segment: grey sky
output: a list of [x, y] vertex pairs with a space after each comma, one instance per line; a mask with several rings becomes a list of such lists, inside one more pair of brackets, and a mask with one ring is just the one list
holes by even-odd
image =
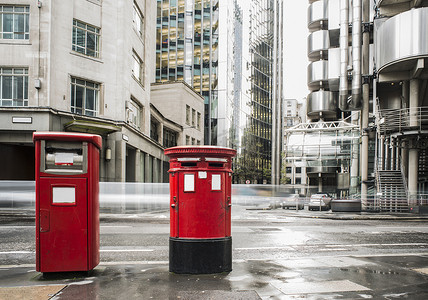
[[308, 92], [307, 85], [307, 67], [308, 63], [307, 54], [307, 39], [308, 35], [307, 24], [307, 16], [308, 0], [284, 0], [284, 95], [286, 99], [296, 99], [300, 101], [307, 96]]

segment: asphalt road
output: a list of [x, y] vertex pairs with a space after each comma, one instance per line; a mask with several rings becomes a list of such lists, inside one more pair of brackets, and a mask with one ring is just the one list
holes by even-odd
[[[240, 299], [252, 298], [281, 299], [307, 298], [312, 299], [362, 299], [367, 298], [396, 299], [404, 297], [411, 299], [428, 299], [428, 220], [345, 220], [316, 218], [324, 212], [311, 212], [313, 218], [302, 218], [297, 213], [280, 210], [248, 210], [241, 206], [234, 206], [233, 211], [232, 231], [233, 245], [233, 271], [229, 274], [221, 274], [217, 276], [172, 275], [168, 273], [168, 249], [169, 227], [168, 212], [163, 212], [134, 216], [131, 221], [126, 218], [103, 218], [100, 228], [101, 238], [101, 263], [89, 281], [85, 278], [45, 281], [34, 269], [35, 255], [34, 224], [15, 222], [0, 226], [0, 300], [3, 288], [8, 289], [18, 285], [23, 290], [27, 285], [49, 286], [53, 283], [64, 284], [65, 289], [57, 295], [58, 299], [74, 299], [83, 295], [78, 287], [86, 284], [85, 297], [96, 296], [100, 299], [114, 299], [114, 284], [108, 287], [101, 284], [119, 276], [128, 278], [127, 284], [134, 280], [151, 283], [147, 289], [127, 287], [121, 296], [166, 299], [199, 299], [206, 295], [208, 299]], [[98, 281], [98, 288], [87, 288]], [[82, 285], [70, 284], [83, 281]], [[116, 292], [124, 288], [116, 286]], [[200, 291], [207, 291], [202, 296]]]

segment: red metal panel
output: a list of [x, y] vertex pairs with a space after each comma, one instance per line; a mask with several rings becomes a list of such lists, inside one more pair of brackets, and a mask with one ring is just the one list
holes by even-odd
[[[39, 243], [37, 256], [39, 257], [40, 263], [38, 271], [43, 272], [80, 271], [88, 269], [88, 251], [87, 232], [88, 228], [87, 209], [87, 180], [83, 178], [40, 178], [39, 183], [40, 187], [39, 191], [40, 211], [49, 211], [49, 231], [39, 233]], [[54, 203], [54, 188], [67, 188], [74, 189], [75, 193], [75, 203]]]
[[173, 237], [178, 237], [178, 216], [179, 206], [178, 185], [178, 174], [176, 173], [170, 173], [170, 177], [169, 175], [170, 181], [170, 236]]
[[[195, 192], [184, 192], [184, 175], [192, 172], [181, 172], [179, 178], [179, 202], [178, 237], [183, 238], [218, 238], [225, 237], [226, 232], [225, 227], [226, 214], [225, 207], [225, 190], [212, 191], [212, 174], [208, 174], [206, 179], [199, 178], [198, 171], [192, 173], [195, 175]], [[220, 175], [224, 183], [224, 173], [215, 172], [216, 175]]]
[[102, 140], [101, 136], [92, 134], [79, 133], [61, 132], [34, 132], [33, 135], [33, 141], [41, 140], [45, 140], [68, 141], [81, 141], [91, 143], [95, 145], [98, 149], [101, 149], [102, 145]]
[[88, 270], [95, 268], [99, 263], [100, 260], [99, 247], [100, 249], [99, 216], [99, 151], [94, 144], [88, 144], [88, 160], [89, 158], [88, 167], [88, 198], [87, 202], [88, 212], [88, 233], [87, 237], [88, 241]]

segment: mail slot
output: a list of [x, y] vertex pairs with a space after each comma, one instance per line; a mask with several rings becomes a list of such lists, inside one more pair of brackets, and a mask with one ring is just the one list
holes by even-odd
[[169, 268], [171, 272], [197, 274], [228, 272], [232, 270], [231, 206], [232, 157], [236, 155], [236, 150], [227, 148], [208, 146], [181, 146], [165, 149], [165, 154], [170, 157], [170, 219]]
[[99, 153], [102, 143], [101, 137], [97, 135], [75, 133], [53, 132], [35, 132], [32, 137], [35, 143], [36, 175], [36, 270], [40, 272], [55, 272], [88, 271], [96, 267], [99, 261]]

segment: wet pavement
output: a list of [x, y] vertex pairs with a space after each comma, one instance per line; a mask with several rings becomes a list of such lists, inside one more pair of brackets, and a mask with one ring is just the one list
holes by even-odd
[[428, 299], [428, 222], [424, 217], [392, 215], [385, 219], [375, 218], [354, 219], [349, 215], [346, 219], [330, 212], [248, 210], [242, 207], [235, 207], [233, 213], [232, 231], [233, 241], [233, 270], [229, 273], [204, 275], [179, 275], [168, 272], [168, 244], [169, 228], [168, 211], [131, 215], [103, 215], [101, 225], [101, 264], [89, 273], [53, 273], [46, 277], [35, 271], [34, 234], [34, 225], [29, 221], [0, 216], [0, 241], [0, 299], [222, 299]]

